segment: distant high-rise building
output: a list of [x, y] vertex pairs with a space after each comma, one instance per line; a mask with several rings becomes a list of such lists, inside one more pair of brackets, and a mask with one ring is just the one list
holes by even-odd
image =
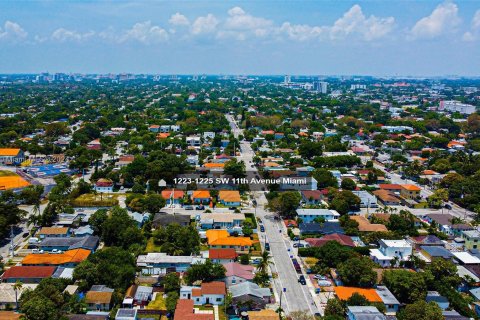
[[350, 90], [364, 90], [366, 89], [366, 85], [364, 84], [352, 84], [350, 88]]
[[291, 78], [290, 75], [285, 75], [284, 80], [284, 84], [289, 84], [291, 82]]
[[468, 114], [468, 115], [473, 113], [476, 112], [476, 107], [473, 105], [465, 104], [458, 101], [453, 100], [445, 101], [442, 100], [439, 105], [439, 110], [441, 111], [458, 112], [462, 114]]
[[314, 83], [314, 90], [320, 93], [325, 94], [327, 93], [328, 89], [328, 82], [322, 81], [317, 81], [315, 82]]

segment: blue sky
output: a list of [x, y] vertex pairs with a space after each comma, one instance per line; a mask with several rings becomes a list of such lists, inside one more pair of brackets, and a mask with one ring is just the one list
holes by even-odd
[[214, 74], [259, 74], [368, 75], [384, 76], [397, 75], [430, 76], [454, 75], [480, 76], [480, 1], [373, 1], [311, 0], [277, 1], [112, 1], [0, 1], [0, 73], [58, 72], [105, 73], [109, 72]]

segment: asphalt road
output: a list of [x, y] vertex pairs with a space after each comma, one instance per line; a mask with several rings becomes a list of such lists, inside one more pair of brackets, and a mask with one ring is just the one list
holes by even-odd
[[[280, 222], [273, 219], [274, 213], [267, 211], [265, 207], [267, 200], [263, 191], [254, 191], [253, 195], [257, 202], [256, 215], [262, 220], [265, 227], [265, 232], [259, 235], [263, 249], [266, 241], [270, 244], [270, 252], [274, 263], [271, 267], [272, 271], [277, 273], [278, 277], [274, 282], [274, 288], [277, 293], [277, 297], [281, 297], [281, 291], [286, 288], [285, 292], [282, 296], [282, 308], [286, 314], [295, 311], [308, 311], [312, 314], [319, 312], [323, 315], [323, 310], [319, 310], [315, 304], [311, 294], [311, 284], [305, 285], [301, 285], [298, 281], [299, 274], [295, 271], [291, 257], [296, 257], [292, 244]], [[240, 145], [241, 149], [241, 155], [236, 159], [245, 161], [247, 174], [255, 175], [257, 170], [253, 163], [253, 158], [255, 154], [251, 147], [250, 142], [246, 141], [241, 141]], [[230, 123], [231, 128], [235, 138], [244, 131], [238, 127], [231, 115], [226, 115], [227, 119]]]

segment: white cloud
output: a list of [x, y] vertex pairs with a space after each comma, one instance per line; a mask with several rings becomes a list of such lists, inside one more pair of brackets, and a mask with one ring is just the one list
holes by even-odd
[[316, 38], [320, 37], [322, 35], [327, 31], [327, 27], [312, 26], [306, 25], [292, 24], [289, 22], [284, 22], [278, 30], [279, 33], [284, 34], [290, 39], [298, 41], [305, 41]]
[[418, 21], [411, 30], [411, 38], [415, 39], [418, 38], [434, 38], [455, 30], [461, 21], [458, 15], [458, 8], [456, 4], [451, 2], [445, 2], [440, 4], [434, 9], [430, 15], [423, 18]]
[[358, 5], [354, 5], [340, 18], [336, 20], [330, 31], [330, 37], [333, 39], [343, 38], [352, 34], [359, 33], [365, 40], [369, 41], [381, 38], [390, 33], [394, 26], [396, 20], [392, 17], [382, 18], [375, 17], [373, 15], [367, 18], [363, 13], [361, 7]]
[[462, 40], [469, 42], [474, 41], [478, 39], [480, 34], [480, 10], [477, 10], [472, 20], [471, 25], [471, 30], [464, 33], [462, 37]]
[[219, 21], [213, 14], [209, 14], [206, 16], [202, 16], [197, 18], [194, 22], [191, 29], [192, 34], [196, 35], [208, 33], [213, 33], [216, 29], [219, 23]]
[[76, 31], [70, 30], [63, 28], [59, 28], [52, 33], [51, 38], [52, 40], [57, 41], [63, 42], [68, 41], [82, 41], [87, 39], [95, 35], [95, 31], [90, 31], [85, 33], [81, 33]]
[[191, 23], [190, 22], [187, 17], [177, 12], [170, 17], [169, 22], [171, 25], [178, 26], [187, 26]]
[[20, 41], [26, 39], [28, 35], [28, 33], [17, 23], [10, 21], [7, 20], [5, 23], [3, 28], [0, 27], [0, 40], [5, 40]]
[[234, 38], [238, 40], [245, 40], [252, 36], [257, 37], [265, 37], [273, 31], [273, 21], [260, 17], [256, 17], [246, 13], [241, 7], [232, 7], [228, 12], [228, 16], [224, 22], [220, 27], [221, 30], [217, 33], [217, 38]]
[[[136, 41], [140, 42], [144, 44], [148, 44], [162, 42], [167, 41], [169, 38], [168, 32], [164, 29], [156, 25], [152, 25], [151, 21], [147, 21], [141, 22], [135, 24], [131, 29], [127, 30], [124, 34], [117, 38], [117, 41], [121, 43], [129, 41]], [[104, 35], [108, 36], [108, 32]]]

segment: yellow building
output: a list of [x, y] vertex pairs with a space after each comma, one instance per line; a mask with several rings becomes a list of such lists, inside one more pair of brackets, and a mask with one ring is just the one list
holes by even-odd
[[420, 194], [421, 188], [415, 185], [409, 184], [402, 184], [401, 187], [400, 194], [403, 198], [412, 200], [416, 200], [420, 198]]

